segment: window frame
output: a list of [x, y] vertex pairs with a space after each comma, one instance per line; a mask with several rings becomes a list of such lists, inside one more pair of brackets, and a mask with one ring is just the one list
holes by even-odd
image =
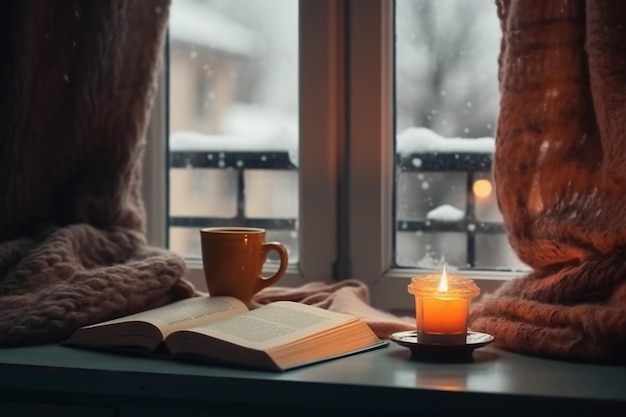
[[[299, 74], [299, 113], [300, 135], [299, 158], [299, 211], [298, 228], [300, 261], [297, 266], [290, 266], [280, 285], [297, 286], [308, 282], [359, 279], [369, 286], [371, 304], [378, 308], [393, 311], [413, 310], [413, 299], [406, 290], [411, 276], [439, 271], [393, 268], [394, 210], [394, 144], [393, 93], [393, 0], [299, 0], [300, 41]], [[168, 130], [167, 95], [168, 81], [166, 40], [164, 55], [166, 62], [158, 78], [158, 86], [148, 130], [143, 169], [143, 193], [147, 215], [146, 227], [149, 245], [168, 247]], [[484, 293], [491, 292], [516, 274], [497, 271], [464, 271], [463, 275], [473, 279]], [[206, 289], [200, 260], [187, 259], [187, 277], [200, 291]]]

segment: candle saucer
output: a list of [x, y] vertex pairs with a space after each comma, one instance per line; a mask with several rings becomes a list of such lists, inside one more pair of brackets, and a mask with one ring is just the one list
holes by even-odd
[[413, 358], [425, 357], [428, 358], [460, 358], [472, 356], [473, 350], [486, 346], [495, 340], [491, 334], [468, 331], [465, 343], [442, 344], [438, 343], [431, 343], [419, 342], [416, 330], [411, 331], [405, 331], [394, 333], [390, 336], [390, 339], [401, 346], [409, 348]]

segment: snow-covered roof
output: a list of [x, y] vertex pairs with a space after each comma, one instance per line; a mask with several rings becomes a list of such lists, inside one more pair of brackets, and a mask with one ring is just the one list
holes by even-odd
[[197, 151], [201, 152], [214, 151], [229, 152], [227, 151], [253, 152], [290, 151], [294, 149], [285, 145], [286, 143], [269, 136], [261, 137], [223, 135], [209, 135], [191, 131], [177, 131], [171, 133], [170, 138], [169, 147], [170, 151], [186, 151], [190, 152]]
[[463, 153], [467, 152], [482, 153], [492, 153], [495, 148], [495, 139], [490, 137], [476, 138], [449, 138], [443, 137], [432, 130], [421, 127], [411, 127], [397, 135], [396, 148], [398, 153], [403, 154], [432, 152], [447, 153]]
[[170, 37], [175, 40], [186, 42], [227, 52], [246, 56], [255, 54], [257, 49], [256, 44], [256, 35], [251, 31], [215, 11], [210, 7], [199, 2], [187, 0], [172, 0], [169, 21], [169, 29]]

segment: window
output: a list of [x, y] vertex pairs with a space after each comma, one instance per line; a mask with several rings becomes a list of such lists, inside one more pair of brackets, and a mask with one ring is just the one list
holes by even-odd
[[[292, 264], [284, 285], [296, 285], [313, 280], [358, 278], [370, 284], [373, 305], [394, 310], [413, 307], [406, 289], [409, 277], [440, 267], [443, 261], [478, 281], [484, 292], [492, 290], [514, 271], [525, 268], [508, 247], [495, 201], [490, 170], [498, 99], [496, 73], [500, 31], [492, 0], [473, 1], [389, 0], [265, 0], [261, 8], [256, 0], [173, 0], [170, 24], [168, 65], [169, 95], [160, 89], [150, 134], [169, 144], [168, 152], [152, 143], [148, 149], [145, 175], [151, 242], [166, 245], [187, 257], [196, 284], [202, 282], [198, 253], [197, 228], [212, 224], [258, 225], [270, 229], [270, 236], [289, 245]], [[206, 85], [188, 85], [200, 75], [207, 77]], [[203, 102], [199, 97], [206, 97], [207, 113], [197, 111]], [[218, 39], [226, 33], [237, 33], [228, 37], [227, 47]], [[246, 47], [233, 45], [233, 41], [244, 39]], [[166, 193], [157, 181], [169, 182]], [[169, 171], [164, 173], [163, 160], [169, 161]], [[181, 16], [186, 6], [188, 14], [186, 22]]]
[[189, 259], [200, 259], [198, 227], [233, 225], [262, 227], [268, 229], [268, 239], [282, 241], [288, 249], [291, 263], [298, 264], [298, 177], [297, 173], [298, 129], [298, 30], [298, 3], [290, 0], [273, 0], [264, 2], [208, 0], [174, 0], [171, 8], [169, 30], [169, 217], [168, 246]]
[[440, 268], [444, 261], [461, 269], [492, 268], [510, 269], [522, 266], [507, 244], [496, 202], [491, 173], [491, 157], [495, 144], [494, 138], [499, 98], [497, 79], [497, 61], [500, 44], [500, 30], [495, 3], [490, 0], [461, 1], [397, 0], [395, 4], [395, 154], [395, 207], [396, 225], [394, 266]]

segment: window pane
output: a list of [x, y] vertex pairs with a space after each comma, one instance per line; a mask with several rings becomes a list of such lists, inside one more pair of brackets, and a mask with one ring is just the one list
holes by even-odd
[[253, 226], [268, 229], [268, 240], [279, 240], [287, 246], [292, 264], [298, 261], [297, 230], [298, 198], [298, 0], [172, 0], [169, 31], [169, 247], [187, 258], [200, 257], [199, 228], [213, 226]]
[[395, 5], [395, 93], [396, 163], [395, 202], [396, 224], [394, 261], [397, 267], [438, 267], [444, 261], [458, 267], [519, 269], [525, 267], [517, 258], [507, 243], [495, 197], [491, 167], [499, 98], [497, 79], [497, 63], [501, 33], [494, 0], [453, 0], [443, 1], [421, 0], [396, 0]]

